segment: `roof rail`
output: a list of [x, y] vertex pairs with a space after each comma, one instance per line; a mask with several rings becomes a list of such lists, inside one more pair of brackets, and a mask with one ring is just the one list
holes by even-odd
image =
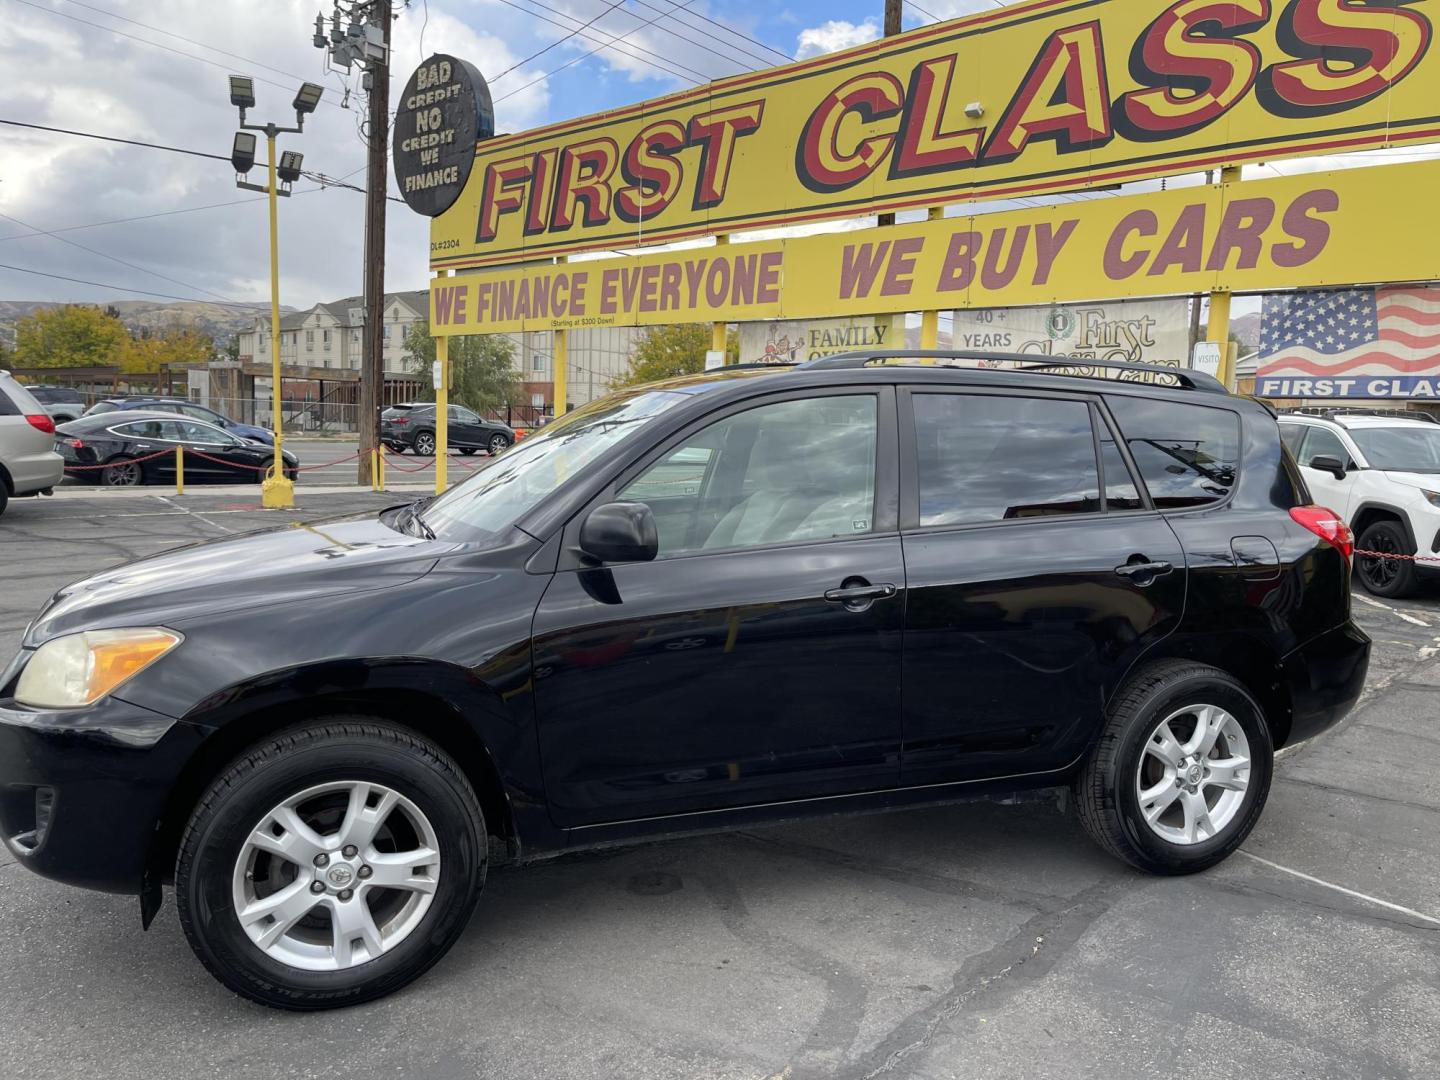
[[1430, 413], [1416, 410], [1376, 408], [1356, 406], [1351, 407], [1339, 406], [1302, 406], [1284, 410], [1284, 414], [1313, 416], [1323, 418], [1343, 416], [1365, 416], [1407, 419], [1436, 424], [1440, 424], [1440, 420]]
[[920, 350], [882, 350], [847, 353], [821, 357], [799, 365], [797, 370], [850, 370], [863, 368], [878, 361], [928, 359], [961, 360], [1026, 365], [1015, 370], [1040, 373], [1049, 371], [1077, 375], [1074, 369], [1099, 368], [1137, 375], [1157, 375], [1173, 378], [1179, 387], [1197, 391], [1224, 394], [1229, 393], [1217, 379], [1195, 370], [1076, 357], [1039, 357], [1035, 354], [981, 351]]

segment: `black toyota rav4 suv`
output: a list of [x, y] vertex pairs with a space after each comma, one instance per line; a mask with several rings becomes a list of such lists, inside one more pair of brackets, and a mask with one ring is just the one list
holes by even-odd
[[1084, 828], [1111, 853], [1156, 874], [1201, 871], [1232, 853], [1256, 823], [1270, 786], [1274, 750], [1324, 731], [1353, 707], [1365, 678], [1370, 642], [1349, 618], [1350, 534], [1331, 512], [1311, 505], [1269, 409], [1193, 372], [1098, 365], [1079, 372], [1023, 357], [959, 356], [868, 354], [828, 358], [777, 371], [731, 369], [625, 390], [562, 418], [439, 497], [369, 515], [279, 529], [180, 549], [83, 580], [58, 592], [24, 635], [22, 651], [0, 676], [0, 828], [23, 866], [73, 884], [139, 895], [147, 926], [172, 881], [185, 934], [203, 963], [234, 991], [275, 1006], [319, 1009], [378, 997], [416, 978], [457, 940], [480, 894], [488, 865], [660, 834], [1068, 785]]

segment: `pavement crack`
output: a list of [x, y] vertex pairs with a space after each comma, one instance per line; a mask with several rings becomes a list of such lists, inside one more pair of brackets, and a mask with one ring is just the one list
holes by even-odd
[[1376, 794], [1286, 775], [1277, 775], [1273, 778], [1275, 782], [1309, 787], [1332, 794], [1337, 794], [1372, 800], [1424, 811], [1430, 813], [1440, 813], [1440, 807], [1394, 797]]
[[1025, 921], [1008, 939], [985, 952], [970, 957], [956, 974], [951, 990], [943, 998], [901, 1021], [857, 1066], [853, 1076], [867, 1080], [889, 1074], [909, 1058], [925, 1050], [946, 1023], [957, 1018], [987, 997], [1016, 988], [1020, 978], [1036, 979], [1047, 975], [1099, 918], [1108, 912], [1116, 896], [1133, 888], [1133, 878], [1127, 875], [1106, 879], [1080, 892], [1067, 906], [1056, 912], [1042, 912]]

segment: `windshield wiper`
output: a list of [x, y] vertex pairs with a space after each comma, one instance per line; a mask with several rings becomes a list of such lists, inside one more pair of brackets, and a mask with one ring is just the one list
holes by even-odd
[[420, 499], [406, 507], [404, 511], [406, 516], [403, 521], [406, 525], [414, 523], [423, 538], [431, 540], [437, 539], [434, 531], [423, 519], [420, 515], [420, 511], [432, 501], [435, 496], [431, 496]]

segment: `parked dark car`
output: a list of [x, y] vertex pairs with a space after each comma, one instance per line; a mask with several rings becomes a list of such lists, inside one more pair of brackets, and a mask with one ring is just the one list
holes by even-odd
[[[175, 482], [177, 463], [174, 447], [183, 446], [186, 483], [242, 483], [262, 481], [265, 468], [273, 462], [274, 449], [239, 437], [216, 426], [166, 412], [122, 411], [86, 416], [56, 428], [55, 449], [64, 457], [68, 477], [111, 487]], [[283, 451], [287, 477], [296, 478], [299, 460], [290, 451]]]
[[105, 399], [98, 402], [85, 412], [86, 416], [121, 410], [138, 410], [150, 412], [166, 412], [187, 417], [220, 427], [241, 438], [273, 446], [274, 436], [270, 429], [236, 421], [212, 409], [180, 399], [159, 397], [121, 397]]
[[[431, 456], [436, 452], [435, 406], [432, 402], [392, 405], [381, 413], [381, 440], [394, 452], [401, 453], [412, 448], [418, 456]], [[485, 450], [494, 455], [502, 453], [516, 442], [516, 431], [499, 421], [485, 419], [466, 407], [451, 405], [449, 409], [448, 443], [450, 447], [465, 455], [472, 455], [478, 450]]]
[[87, 409], [85, 395], [80, 391], [72, 388], [43, 385], [30, 385], [25, 387], [35, 399], [42, 404], [56, 424], [65, 423], [79, 418]]
[[[625, 390], [561, 418], [439, 497], [366, 515], [196, 545], [86, 579], [59, 591], [26, 631], [20, 652], [0, 677], [0, 829], [18, 863], [67, 883], [139, 895], [147, 926], [171, 880], [187, 939], [211, 973], [240, 994], [271, 1005], [312, 1010], [376, 998], [419, 976], [455, 942], [479, 896], [491, 858], [519, 861], [646, 836], [1070, 785], [1080, 821], [1106, 850], [1149, 872], [1180, 875], [1214, 866], [1245, 840], [1268, 797], [1274, 750], [1321, 733], [1352, 709], [1365, 677], [1371, 642], [1350, 620], [1350, 534], [1331, 512], [1311, 505], [1270, 410], [1200, 374], [1113, 365], [1124, 381], [1020, 370], [874, 364], [851, 354], [784, 369], [721, 371]], [[970, 357], [1019, 365], [1035, 357]]]

